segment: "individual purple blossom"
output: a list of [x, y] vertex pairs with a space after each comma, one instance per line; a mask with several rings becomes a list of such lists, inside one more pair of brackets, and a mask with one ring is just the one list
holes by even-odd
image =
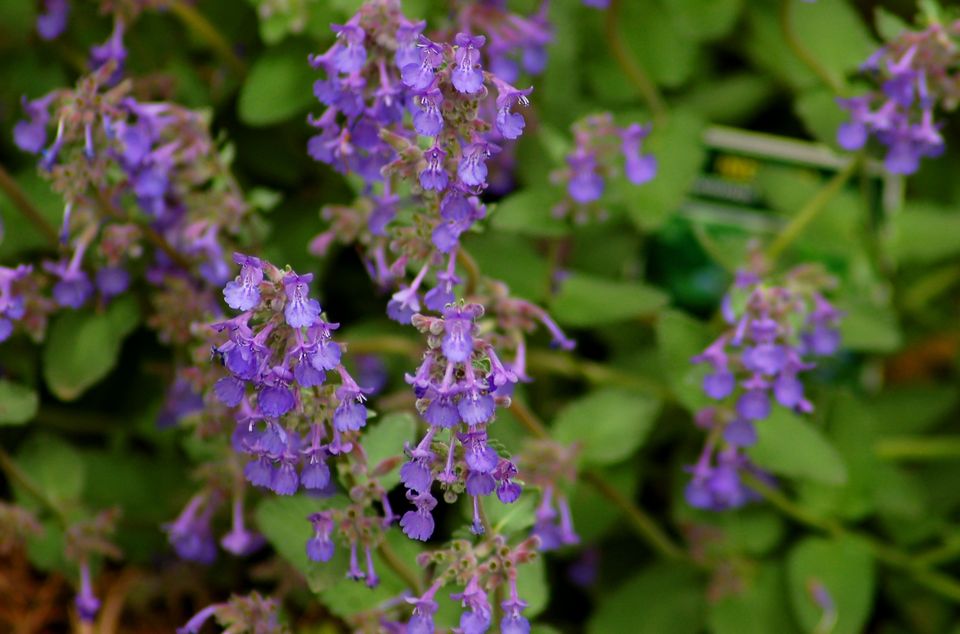
[[41, 39], [48, 41], [56, 39], [66, 30], [70, 7], [68, 0], [44, 0], [43, 5], [44, 11], [37, 16], [36, 25], [37, 32]]
[[213, 604], [203, 608], [192, 617], [188, 621], [184, 626], [177, 628], [177, 634], [200, 634], [204, 624], [222, 608], [224, 604]]
[[406, 634], [433, 634], [435, 630], [434, 619], [434, 615], [438, 608], [438, 604], [434, 601], [434, 597], [440, 586], [440, 582], [436, 581], [421, 597], [415, 598], [406, 598], [406, 601], [413, 606], [413, 612], [407, 626]]
[[528, 96], [532, 91], [532, 87], [525, 90], [518, 90], [498, 80], [494, 79], [499, 92], [496, 102], [497, 111], [496, 120], [497, 129], [505, 139], [513, 140], [517, 139], [522, 135], [525, 125], [524, 116], [511, 110], [515, 105], [528, 106], [529, 102]]
[[307, 541], [306, 548], [308, 557], [311, 561], [320, 562], [324, 562], [328, 561], [333, 557], [335, 547], [331, 538], [331, 534], [334, 527], [334, 523], [329, 512], [319, 512], [308, 516], [314, 531], [314, 535]]
[[461, 182], [468, 187], [481, 187], [485, 186], [488, 173], [486, 162], [493, 154], [499, 151], [499, 146], [483, 141], [475, 141], [463, 149], [463, 153], [458, 166], [457, 173]]
[[47, 135], [46, 129], [50, 119], [49, 107], [51, 103], [57, 96], [57, 92], [52, 92], [42, 97], [28, 101], [25, 96], [20, 99], [27, 119], [19, 121], [15, 124], [13, 132], [15, 144], [22, 150], [32, 154], [36, 154], [42, 151], [46, 143]]
[[22, 319], [26, 311], [24, 297], [20, 294], [15, 293], [14, 284], [23, 279], [33, 271], [32, 267], [28, 265], [20, 265], [15, 268], [0, 267], [0, 342], [5, 341], [13, 333], [13, 322]]
[[240, 273], [234, 280], [227, 283], [223, 290], [223, 295], [227, 305], [236, 310], [245, 311], [256, 307], [260, 301], [260, 293], [259, 286], [263, 279], [262, 264], [258, 258], [235, 253], [233, 257], [235, 263], [241, 265]]
[[407, 66], [419, 64], [421, 60], [420, 53], [418, 46], [419, 39], [426, 25], [426, 21], [420, 21], [412, 23], [405, 20], [397, 27], [396, 36], [397, 47], [395, 55], [395, 65], [398, 70], [402, 70]]
[[414, 127], [418, 134], [435, 138], [442, 131], [444, 124], [443, 116], [440, 108], [443, 102], [442, 92], [434, 88], [416, 97], [417, 108], [413, 115]]
[[68, 261], [62, 261], [57, 263], [45, 262], [43, 268], [59, 278], [53, 289], [53, 297], [59, 305], [66, 308], [79, 309], [87, 302], [94, 292], [94, 286], [87, 275], [80, 267], [85, 245], [81, 244], [77, 248], [73, 257]]
[[625, 158], [625, 172], [630, 182], [636, 185], [641, 185], [653, 179], [656, 174], [657, 168], [656, 158], [651, 155], [644, 155], [641, 151], [641, 142], [648, 136], [651, 129], [651, 125], [643, 126], [635, 123], [628, 126], [621, 132], [622, 148]]
[[401, 77], [404, 84], [415, 91], [421, 92], [430, 88], [434, 81], [436, 69], [443, 63], [443, 52], [441, 47], [421, 34], [418, 41], [419, 55], [419, 62], [408, 64], [401, 69]]
[[604, 190], [604, 182], [597, 170], [596, 156], [592, 153], [580, 151], [567, 157], [567, 162], [572, 174], [567, 186], [567, 190], [571, 198], [577, 203], [586, 204], [599, 200]]
[[290, 272], [282, 279], [287, 302], [284, 308], [284, 314], [287, 324], [294, 328], [311, 327], [319, 317], [321, 310], [319, 302], [308, 297], [309, 285], [313, 278], [311, 273], [300, 275]]
[[436, 144], [424, 152], [424, 158], [426, 161], [426, 167], [419, 173], [419, 179], [421, 187], [425, 190], [431, 190], [440, 192], [447, 188], [449, 180], [448, 175], [444, 167], [444, 161], [447, 153]]
[[80, 578], [81, 580], [80, 589], [75, 598], [75, 605], [80, 620], [85, 623], [92, 623], [95, 619], [101, 604], [100, 600], [96, 597], [93, 591], [89, 566], [87, 561], [83, 560], [80, 565]]
[[108, 266], [97, 271], [96, 276], [96, 284], [97, 288], [103, 297], [108, 299], [123, 294], [128, 289], [130, 282], [130, 275], [124, 268], [117, 266]]
[[465, 634], [483, 634], [489, 629], [492, 619], [492, 612], [487, 593], [480, 585], [478, 575], [472, 575], [463, 592], [451, 594], [451, 599], [460, 601], [462, 606], [467, 609], [461, 615], [459, 623], [460, 633]]
[[518, 596], [515, 576], [510, 577], [510, 596], [500, 604], [503, 610], [503, 616], [500, 623], [500, 630], [501, 634], [529, 634], [530, 630], [530, 622], [521, 614], [528, 604]]
[[363, 67], [367, 59], [367, 52], [364, 46], [365, 33], [356, 23], [355, 18], [345, 25], [331, 25], [332, 29], [337, 33], [338, 43], [333, 59], [338, 71], [344, 73], [355, 73]]
[[211, 523], [213, 509], [207, 496], [201, 493], [192, 498], [182, 512], [174, 522], [165, 525], [164, 529], [168, 536], [169, 541], [176, 551], [178, 556], [184, 560], [207, 564], [212, 563], [216, 556], [216, 544], [212, 536]]
[[244, 508], [242, 496], [238, 495], [233, 502], [231, 530], [221, 540], [221, 545], [227, 551], [237, 556], [245, 556], [254, 552], [264, 545], [265, 541], [263, 536], [247, 529], [244, 520]]
[[428, 492], [422, 492], [418, 493], [408, 490], [406, 498], [415, 505], [415, 510], [405, 512], [400, 521], [400, 525], [403, 531], [409, 538], [425, 542], [432, 534], [434, 530], [434, 520], [431, 513], [438, 501]]
[[456, 47], [454, 66], [451, 75], [451, 80], [454, 86], [459, 92], [472, 95], [481, 91], [483, 87], [483, 73], [480, 61], [480, 49], [487, 39], [483, 36], [474, 36], [464, 33], [458, 33], [454, 40]]
[[90, 47], [90, 66], [95, 71], [110, 62], [115, 63], [116, 67], [110, 79], [111, 83], [116, 83], [122, 77], [127, 56], [127, 52], [124, 46], [123, 41], [125, 26], [121, 18], [116, 18], [112, 33], [103, 44]]

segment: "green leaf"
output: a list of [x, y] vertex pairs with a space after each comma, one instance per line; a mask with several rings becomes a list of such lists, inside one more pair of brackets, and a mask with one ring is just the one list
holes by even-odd
[[874, 21], [877, 31], [883, 39], [888, 40], [894, 39], [910, 28], [908, 24], [895, 14], [880, 6], [874, 7]]
[[554, 423], [554, 439], [564, 443], [578, 443], [582, 449], [580, 456], [585, 463], [598, 465], [615, 463], [625, 459], [643, 444], [661, 408], [661, 402], [655, 398], [612, 389], [606, 389], [594, 392], [570, 403], [560, 411]]
[[602, 594], [598, 608], [589, 621], [586, 629], [589, 634], [629, 633], [634, 634], [695, 634], [701, 631], [704, 619], [705, 602], [704, 591], [698, 573], [691, 567], [680, 567], [675, 565], [661, 564], [647, 568], [610, 592]]
[[36, 414], [39, 402], [37, 392], [29, 387], [0, 378], [0, 426], [7, 425], [21, 425], [31, 420]]
[[[392, 413], [365, 429], [363, 445], [366, 452], [369, 468], [373, 469], [383, 461], [395, 456], [402, 455], [404, 444], [415, 441], [414, 436], [416, 432], [416, 422], [413, 416], [406, 412]], [[378, 477], [385, 490], [389, 490], [399, 483], [399, 465], [384, 475]]]
[[88, 310], [64, 312], [52, 322], [43, 351], [43, 374], [48, 387], [60, 400], [74, 400], [107, 375], [117, 363], [123, 341], [136, 327], [139, 321], [139, 311], [134, 296], [125, 296], [112, 302], [105, 312], [95, 313]]
[[[16, 456], [16, 463], [51, 502], [65, 509], [76, 504], [84, 490], [86, 469], [82, 457], [74, 448], [58, 437], [47, 434], [36, 434], [26, 441]], [[27, 491], [14, 482], [13, 486], [18, 502], [29, 509], [41, 509], [39, 502]]]
[[316, 78], [306, 59], [313, 49], [309, 41], [298, 39], [290, 39], [276, 47], [269, 49], [257, 59], [246, 78], [238, 99], [238, 111], [241, 121], [251, 126], [267, 126], [279, 123], [307, 110], [314, 100], [311, 87]]
[[837, 306], [845, 313], [840, 323], [840, 330], [844, 347], [850, 350], [881, 353], [895, 352], [902, 344], [902, 334], [892, 307], [887, 304], [880, 305], [860, 299], [847, 297], [837, 300]]
[[708, 623], [711, 634], [792, 634], [799, 631], [790, 617], [786, 578], [782, 566], [775, 564], [761, 564], [760, 569], [741, 581], [742, 589], [709, 604]]
[[518, 235], [499, 232], [487, 232], [480, 234], [470, 233], [461, 238], [465, 246], [474, 257], [478, 265], [485, 275], [505, 282], [515, 296], [533, 300], [539, 300], [545, 297], [550, 288], [550, 268], [543, 256], [539, 254], [528, 239]]
[[833, 443], [837, 448], [847, 468], [848, 479], [841, 487], [809, 482], [803, 484], [800, 490], [800, 498], [804, 506], [822, 514], [831, 513], [850, 520], [858, 520], [871, 513], [875, 504], [877, 475], [880, 465], [873, 446], [876, 435], [876, 423], [865, 404], [843, 391], [830, 408], [828, 433]]
[[615, 281], [574, 272], [563, 281], [560, 291], [551, 304], [551, 314], [561, 323], [571, 326], [580, 327], [611, 323], [654, 314], [668, 303], [668, 297], [660, 290], [642, 283]]
[[524, 611], [524, 616], [531, 619], [540, 614], [547, 607], [550, 591], [546, 574], [546, 568], [543, 556], [537, 556], [534, 560], [518, 568], [518, 593], [528, 603]]
[[[21, 213], [4, 192], [0, 191], [0, 261], [14, 262], [20, 254], [33, 250], [50, 246], [48, 239], [29, 221]], [[58, 227], [62, 220], [64, 205], [62, 197], [51, 190], [49, 183], [43, 180], [35, 168], [15, 175], [15, 179], [27, 197], [51, 226]]]
[[694, 412], [711, 403], [702, 388], [703, 377], [708, 371], [704, 364], [692, 364], [690, 359], [702, 352], [710, 342], [710, 335], [705, 325], [680, 311], [668, 310], [660, 314], [656, 328], [657, 349], [666, 379], [677, 398], [689, 411]]
[[960, 252], [960, 215], [953, 209], [942, 208], [936, 205], [912, 200], [901, 213], [893, 217], [894, 234], [891, 246], [891, 254], [901, 264], [928, 264], [957, 256]]
[[[700, 51], [693, 34], [684, 29], [664, 4], [673, 4], [676, 0], [668, 3], [654, 2], [632, 2], [622, 3], [618, 23], [618, 27], [627, 46], [655, 82], [668, 87], [677, 87], [688, 81], [694, 72]], [[616, 65], [605, 59], [602, 65], [618, 73], [622, 84], [629, 83]], [[644, 33], [644, 38], [636, 37], [635, 33]]]
[[[574, 527], [584, 543], [597, 542], [622, 520], [619, 514], [610, 512], [610, 501], [604, 497], [590, 484], [580, 479], [575, 483], [570, 501]], [[638, 472], [635, 464], [631, 462], [624, 462], [597, 471], [598, 475], [628, 499], [633, 499], [638, 489]]]
[[554, 216], [553, 209], [559, 201], [556, 188], [543, 187], [522, 190], [509, 196], [498, 203], [493, 211], [490, 222], [494, 229], [536, 237], [561, 237], [569, 234], [571, 230], [568, 224]]
[[776, 405], [768, 419], [757, 422], [758, 443], [747, 451], [757, 466], [777, 474], [829, 484], [843, 484], [847, 478], [846, 468], [838, 452], [818, 429], [809, 420], [803, 420], [796, 415]]
[[804, 631], [812, 631], [822, 617], [822, 610], [813, 600], [809, 591], [809, 583], [820, 583], [826, 588], [836, 608], [837, 622], [832, 634], [858, 634], [864, 631], [872, 606], [874, 590], [874, 563], [869, 551], [863, 543], [849, 537], [840, 539], [806, 538], [791, 550], [787, 562], [791, 602], [794, 612]]
[[693, 39], [700, 41], [707, 41], [721, 38], [728, 34], [735, 24], [743, 8], [744, 0], [669, 0], [665, 4], [678, 30]]
[[617, 179], [611, 184], [617, 189], [631, 219], [640, 228], [646, 230], [656, 229], [675, 211], [680, 207], [688, 192], [699, 174], [706, 155], [702, 140], [703, 122], [698, 116], [679, 110], [673, 112], [665, 125], [655, 126], [644, 146], [644, 151], [652, 153], [658, 160], [658, 175], [650, 182], [637, 187], [623, 179]]

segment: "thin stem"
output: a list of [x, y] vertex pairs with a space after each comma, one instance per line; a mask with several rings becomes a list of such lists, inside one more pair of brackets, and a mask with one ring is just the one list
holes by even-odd
[[170, 10], [188, 27], [192, 30], [226, 61], [238, 75], [243, 76], [247, 70], [245, 63], [237, 56], [229, 42], [209, 20], [193, 6], [181, 0], [174, 0], [170, 6]]
[[[619, 509], [625, 516], [636, 534], [663, 556], [670, 559], [687, 559], [686, 553], [656, 523], [653, 519], [617, 489], [608, 483], [601, 474], [589, 470], [582, 473], [584, 481], [591, 485], [599, 494]], [[513, 399], [510, 406], [510, 411], [531, 434], [541, 438], [549, 438], [549, 431], [530, 409], [517, 399]]]
[[65, 513], [27, 473], [20, 468], [8, 453], [0, 447], [0, 470], [4, 471], [11, 482], [15, 482], [41, 505], [49, 510], [63, 527], [67, 527], [68, 523]]
[[424, 592], [423, 582], [419, 576], [409, 567], [405, 563], [392, 548], [385, 539], [378, 547], [378, 551], [383, 559], [391, 569], [413, 589], [417, 596], [421, 596]]
[[615, 506], [620, 509], [627, 518], [635, 532], [662, 555], [667, 558], [680, 560], [687, 559], [687, 555], [682, 548], [673, 541], [656, 523], [652, 518], [618, 490], [606, 481], [602, 475], [592, 471], [585, 471], [583, 475], [584, 480], [591, 485], [594, 489]]
[[668, 108], [656, 85], [649, 77], [643, 68], [630, 51], [620, 29], [620, 16], [621, 0], [611, 0], [606, 12], [605, 25], [605, 38], [614, 57], [624, 73], [637, 89], [647, 104], [656, 123], [661, 124], [668, 115]]
[[875, 453], [881, 458], [891, 460], [911, 460], [922, 461], [953, 460], [960, 459], [960, 436], [940, 436], [936, 437], [891, 437], [878, 440], [874, 445]]
[[784, 514], [800, 523], [820, 530], [833, 537], [850, 537], [858, 539], [871, 553], [874, 558], [892, 568], [904, 571], [912, 577], [915, 582], [955, 602], [960, 603], [960, 583], [951, 577], [919, 565], [917, 559], [893, 546], [879, 540], [869, 535], [846, 529], [840, 524], [831, 520], [817, 517], [792, 501], [786, 495], [747, 473], [742, 473], [741, 477], [746, 484]]
[[461, 246], [457, 251], [457, 261], [465, 270], [467, 276], [464, 289], [464, 295], [467, 296], [471, 295], [476, 291], [481, 275], [479, 267], [473, 257]]
[[807, 202], [771, 244], [766, 251], [767, 260], [771, 264], [778, 259], [783, 252], [824, 209], [831, 200], [857, 170], [859, 159], [852, 160]]
[[13, 177], [0, 164], [0, 186], [23, 216], [37, 228], [55, 249], [58, 245], [58, 231], [42, 214], [33, 204]]
[[835, 94], [839, 96], [843, 93], [843, 86], [806, 48], [797, 35], [793, 27], [792, 16], [792, 0], [781, 0], [779, 18], [781, 31], [787, 44], [794, 53], [821, 81], [827, 87]]

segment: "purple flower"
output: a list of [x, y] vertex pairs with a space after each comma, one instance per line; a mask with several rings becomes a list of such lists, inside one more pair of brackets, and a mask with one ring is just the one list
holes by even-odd
[[244, 382], [232, 376], [219, 379], [214, 386], [214, 392], [216, 396], [221, 402], [229, 407], [234, 407], [240, 403], [245, 393]]
[[231, 531], [221, 539], [221, 544], [225, 550], [237, 556], [245, 556], [254, 552], [264, 545], [265, 541], [262, 535], [248, 530], [244, 523], [243, 502], [239, 496], [234, 500]]
[[216, 556], [216, 544], [213, 538], [210, 525], [213, 509], [206, 496], [198, 493], [187, 505], [181, 514], [175, 521], [164, 526], [171, 544], [181, 559], [207, 564], [212, 563]]
[[532, 87], [525, 90], [518, 90], [497, 80], [496, 82], [499, 92], [496, 102], [497, 111], [496, 120], [497, 129], [504, 138], [511, 140], [517, 139], [521, 136], [525, 126], [525, 120], [521, 114], [512, 112], [511, 108], [517, 104], [524, 106], [530, 105], [528, 97], [532, 91]]
[[578, 203], [583, 204], [594, 202], [600, 198], [604, 189], [604, 183], [602, 178], [597, 172], [596, 156], [591, 153], [578, 151], [566, 158], [571, 172], [571, 176], [567, 188], [570, 197]]
[[249, 256], [234, 252], [233, 261], [241, 266], [240, 274], [232, 281], [228, 282], [224, 288], [223, 293], [226, 303], [233, 309], [243, 311], [250, 310], [260, 303], [260, 293], [259, 286], [263, 279], [263, 273], [261, 261], [257, 257]]
[[435, 630], [433, 615], [437, 612], [438, 604], [432, 599], [439, 588], [439, 582], [437, 582], [422, 596], [418, 598], [406, 598], [407, 602], [414, 606], [413, 613], [407, 626], [406, 630], [407, 634], [433, 634]]
[[311, 561], [320, 562], [324, 562], [328, 561], [333, 557], [335, 548], [331, 536], [334, 527], [334, 523], [328, 512], [321, 512], [310, 515], [308, 519], [311, 521], [314, 531], [314, 536], [307, 541], [306, 548], [308, 557]]
[[424, 152], [424, 158], [427, 164], [423, 171], [420, 172], [419, 179], [421, 186], [424, 190], [443, 191], [447, 187], [449, 180], [448, 176], [443, 164], [447, 153], [435, 145]]
[[500, 630], [501, 634], [529, 634], [530, 630], [530, 622], [521, 614], [526, 606], [526, 602], [513, 595], [512, 597], [501, 604], [504, 614], [500, 623]]
[[366, 408], [362, 403], [357, 400], [358, 394], [353, 394], [349, 393], [342, 396], [339, 404], [333, 414], [333, 424], [336, 430], [342, 432], [357, 431], [366, 425], [367, 414]]
[[736, 407], [737, 412], [745, 421], [751, 421], [764, 419], [770, 414], [770, 403], [766, 392], [762, 389], [750, 389], [743, 393], [737, 402]]
[[286, 323], [293, 328], [311, 327], [317, 320], [321, 311], [320, 303], [308, 297], [309, 285], [313, 278], [313, 274], [298, 275], [292, 272], [283, 277], [284, 289], [287, 301], [284, 310]]
[[483, 90], [483, 73], [480, 63], [480, 48], [484, 45], [486, 38], [482, 36], [473, 36], [463, 33], [458, 33], [455, 37], [456, 50], [454, 60], [454, 66], [451, 76], [451, 80], [457, 91], [467, 94], [475, 94]]
[[462, 156], [458, 166], [458, 177], [463, 184], [469, 187], [481, 187], [485, 185], [488, 172], [486, 161], [493, 154], [499, 151], [499, 146], [483, 141], [475, 141], [463, 149]]
[[416, 97], [417, 110], [413, 114], [413, 118], [414, 128], [419, 135], [434, 137], [438, 135], [443, 128], [444, 123], [443, 116], [440, 109], [443, 99], [441, 92], [436, 89], [432, 89], [423, 94]]
[[635, 123], [630, 125], [621, 132], [622, 148], [625, 159], [625, 171], [628, 178], [633, 184], [640, 185], [652, 180], [656, 173], [657, 167], [657, 160], [651, 155], [642, 155], [641, 150], [641, 143], [649, 134], [651, 126], [642, 126]]
[[419, 58], [417, 62], [405, 65], [401, 70], [401, 79], [404, 84], [416, 92], [426, 91], [434, 82], [436, 70], [443, 61], [443, 53], [441, 47], [420, 34], [418, 40]]
[[48, 41], [56, 39], [66, 30], [68, 17], [70, 10], [70, 5], [67, 0], [44, 0], [43, 6], [45, 11], [39, 14], [36, 21], [36, 26], [37, 32], [41, 39]]
[[102, 295], [106, 298], [112, 298], [125, 292], [129, 286], [130, 280], [129, 273], [121, 267], [113, 266], [115, 267], [105, 267], [97, 271], [96, 278], [97, 287]]
[[177, 629], [177, 634], [199, 634], [205, 623], [224, 605], [218, 604], [214, 604], [204, 608], [195, 614], [184, 626]]
[[403, 531], [409, 538], [422, 541], [426, 541], [432, 535], [434, 528], [434, 522], [431, 512], [437, 503], [436, 499], [428, 492], [415, 493], [408, 490], [407, 497], [416, 507], [416, 511], [407, 511], [400, 520], [400, 525]]
[[94, 287], [85, 272], [79, 268], [83, 250], [79, 247], [76, 253], [69, 263], [65, 262], [54, 263], [44, 262], [44, 268], [48, 271], [59, 277], [59, 281], [54, 285], [53, 292], [54, 299], [62, 307], [77, 309], [81, 308], [93, 294]]
[[472, 426], [487, 422], [492, 418], [495, 408], [495, 402], [492, 396], [488, 395], [482, 395], [474, 392], [465, 396], [459, 400], [457, 406], [458, 412], [463, 421]]
[[363, 44], [365, 37], [364, 30], [355, 23], [356, 18], [345, 25], [331, 25], [332, 30], [337, 33], [338, 41], [333, 58], [336, 69], [342, 73], [354, 73], [362, 69], [367, 59], [367, 52]]
[[116, 83], [122, 76], [127, 53], [123, 43], [123, 39], [125, 27], [123, 21], [117, 17], [115, 21], [114, 28], [109, 38], [101, 45], [90, 47], [90, 65], [93, 70], [97, 70], [111, 61], [115, 63], [116, 67], [110, 78], [110, 83]]
[[89, 565], [85, 559], [80, 564], [81, 587], [75, 599], [75, 604], [80, 620], [85, 623], [91, 623], [94, 621], [101, 604], [99, 600], [94, 594], [90, 577]]

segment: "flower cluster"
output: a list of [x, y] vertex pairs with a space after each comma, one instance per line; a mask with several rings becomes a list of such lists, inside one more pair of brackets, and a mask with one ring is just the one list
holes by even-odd
[[768, 284], [751, 272], [738, 273], [733, 290], [724, 298], [723, 315], [730, 328], [691, 361], [708, 367], [702, 384], [705, 395], [719, 403], [698, 413], [697, 424], [708, 431], [708, 440], [696, 464], [690, 468], [692, 479], [686, 490], [687, 501], [694, 507], [718, 510], [740, 506], [749, 500], [750, 492], [740, 483], [739, 472], [745, 468], [763, 477], [749, 462], [742, 449], [757, 442], [755, 424], [771, 415], [772, 401], [791, 411], [808, 414], [814, 408], [805, 396], [800, 374], [815, 367], [810, 359], [833, 355], [841, 345], [837, 325], [842, 314], [821, 295], [821, 290], [831, 281], [821, 270], [810, 267], [798, 267], [786, 275], [782, 285]]
[[934, 120], [935, 111], [939, 108], [949, 111], [956, 108], [960, 94], [960, 84], [954, 71], [957, 60], [957, 38], [960, 34], [960, 20], [949, 24], [934, 23], [922, 31], [906, 31], [872, 55], [862, 68], [880, 87], [861, 96], [837, 100], [849, 114], [851, 119], [839, 127], [836, 137], [840, 146], [849, 151], [862, 149], [871, 135], [886, 147], [885, 166], [890, 173], [910, 175], [918, 170], [921, 157], [938, 157], [944, 150], [944, 141], [940, 133], [941, 124]]
[[[313, 86], [316, 96], [326, 108], [321, 117], [309, 121], [321, 131], [310, 139], [308, 150], [314, 158], [342, 172], [356, 174], [366, 182], [365, 193], [353, 207], [327, 208], [325, 215], [335, 226], [313, 242], [313, 252], [322, 253], [333, 239], [362, 242], [369, 258], [371, 274], [383, 287], [395, 286], [410, 264], [419, 272], [411, 285], [401, 290], [408, 306], [418, 302], [418, 289], [432, 269], [437, 269], [437, 284], [447, 296], [455, 281], [450, 264], [444, 274], [442, 267], [458, 248], [460, 236], [486, 214], [480, 196], [488, 186], [488, 159], [501, 151], [502, 143], [521, 137], [526, 121], [517, 108], [527, 104], [530, 89], [520, 90], [483, 66], [486, 36], [457, 33], [451, 43], [436, 42], [424, 36], [425, 23], [406, 20], [395, 0], [377, 0], [365, 3], [345, 25], [334, 26], [339, 39], [325, 54], [313, 57], [310, 62], [327, 75]], [[399, 240], [391, 244], [403, 253], [391, 264], [387, 262], [388, 233]], [[413, 311], [389, 311], [392, 317], [408, 324]], [[412, 219], [400, 212], [407, 206], [415, 212]]]
[[[177, 518], [163, 527], [170, 543], [179, 557], [183, 560], [206, 564], [210, 564], [215, 560], [217, 552], [217, 544], [213, 534], [212, 523], [214, 515], [222, 505], [223, 494], [214, 482], [208, 487], [194, 495]], [[246, 527], [244, 504], [244, 486], [234, 486], [235, 492], [231, 512], [231, 530], [222, 536], [220, 544], [224, 550], [238, 557], [249, 555], [263, 546], [265, 542], [263, 536]]]
[[589, 213], [604, 215], [599, 205], [605, 189], [605, 180], [620, 173], [620, 156], [623, 160], [622, 172], [633, 185], [641, 185], [653, 179], [657, 171], [657, 159], [652, 155], [643, 153], [642, 144], [651, 131], [651, 125], [644, 126], [634, 123], [622, 128], [616, 125], [610, 112], [584, 117], [572, 126], [575, 148], [566, 158], [567, 166], [551, 175], [555, 183], [565, 185], [567, 197], [553, 212], [560, 217], [571, 215], [578, 222], [586, 222]]
[[[420, 565], [437, 565], [437, 571], [433, 583], [421, 596], [405, 600], [414, 607], [405, 631], [411, 634], [431, 634], [435, 631], [434, 616], [439, 607], [435, 597], [443, 586], [455, 583], [465, 588], [462, 592], [451, 594], [450, 598], [459, 602], [463, 609], [457, 630], [463, 634], [484, 634], [490, 627], [494, 618], [489, 596], [499, 587], [506, 585], [510, 591], [501, 604], [503, 616], [500, 622], [500, 631], [506, 634], [527, 634], [530, 630], [530, 623], [522, 614], [527, 604], [519, 595], [517, 586], [518, 566], [530, 562], [536, 557], [537, 539], [531, 538], [513, 547], [509, 546], [500, 535], [475, 545], [459, 540], [452, 542], [448, 548], [420, 555]], [[392, 623], [383, 623], [386, 628]]]
[[[501, 502], [510, 503], [519, 498], [520, 488], [512, 479], [517, 473], [516, 467], [489, 445], [487, 426], [493, 421], [498, 399], [505, 400], [501, 392], [517, 382], [517, 375], [500, 361], [492, 345], [477, 337], [476, 320], [482, 316], [483, 308], [475, 304], [452, 304], [443, 309], [443, 318], [414, 315], [413, 324], [429, 337], [428, 348], [415, 374], [406, 376], [417, 398], [417, 409], [430, 428], [415, 448], [406, 448], [410, 460], [400, 469], [401, 480], [407, 488], [407, 496], [416, 509], [406, 512], [400, 522], [405, 534], [414, 539], [427, 540], [434, 531], [434, 523], [431, 512], [437, 503], [431, 492], [435, 480], [445, 492], [445, 498], [452, 501], [463, 491], [472, 497], [474, 512], [472, 531], [481, 535], [484, 531], [479, 510], [479, 497], [496, 493]], [[434, 449], [435, 437], [448, 429], [449, 434], [445, 449], [445, 459], [440, 460]]]
[[[367, 413], [363, 391], [341, 363], [342, 348], [331, 336], [337, 325], [323, 320], [319, 303], [308, 295], [312, 274], [299, 275], [289, 269], [285, 271], [254, 257], [235, 253], [234, 260], [241, 267], [239, 275], [224, 286], [223, 295], [228, 305], [241, 314], [210, 326], [222, 341], [213, 346], [214, 356], [222, 362], [228, 373], [212, 387], [219, 402], [236, 410], [236, 429], [233, 436], [233, 448], [252, 457], [243, 470], [248, 481], [282, 495], [291, 495], [301, 488], [317, 491], [325, 489], [331, 481], [327, 457], [350, 452], [358, 431], [366, 425]], [[339, 376], [339, 387], [328, 383], [328, 372]]]
[[[38, 155], [42, 173], [66, 200], [59, 240], [62, 257], [33, 272], [35, 293], [50, 286], [56, 307], [74, 309], [85, 307], [96, 294], [104, 303], [125, 292], [132, 282], [131, 273], [141, 272], [155, 287], [158, 300], [176, 284], [177, 309], [153, 321], [164, 339], [175, 339], [188, 331], [188, 324], [206, 313], [216, 291], [230, 276], [225, 251], [241, 232], [249, 231], [248, 208], [224, 158], [217, 153], [203, 115], [170, 103], [138, 101], [129, 95], [129, 84], [108, 88], [116, 64], [108, 64], [80, 80], [75, 90], [58, 90], [36, 100], [24, 102], [27, 119], [14, 126], [14, 140], [21, 149]], [[30, 294], [25, 302], [41, 308], [48, 306]], [[56, 121], [56, 137], [48, 144], [48, 127]], [[144, 258], [147, 244], [152, 246], [152, 260]]]

